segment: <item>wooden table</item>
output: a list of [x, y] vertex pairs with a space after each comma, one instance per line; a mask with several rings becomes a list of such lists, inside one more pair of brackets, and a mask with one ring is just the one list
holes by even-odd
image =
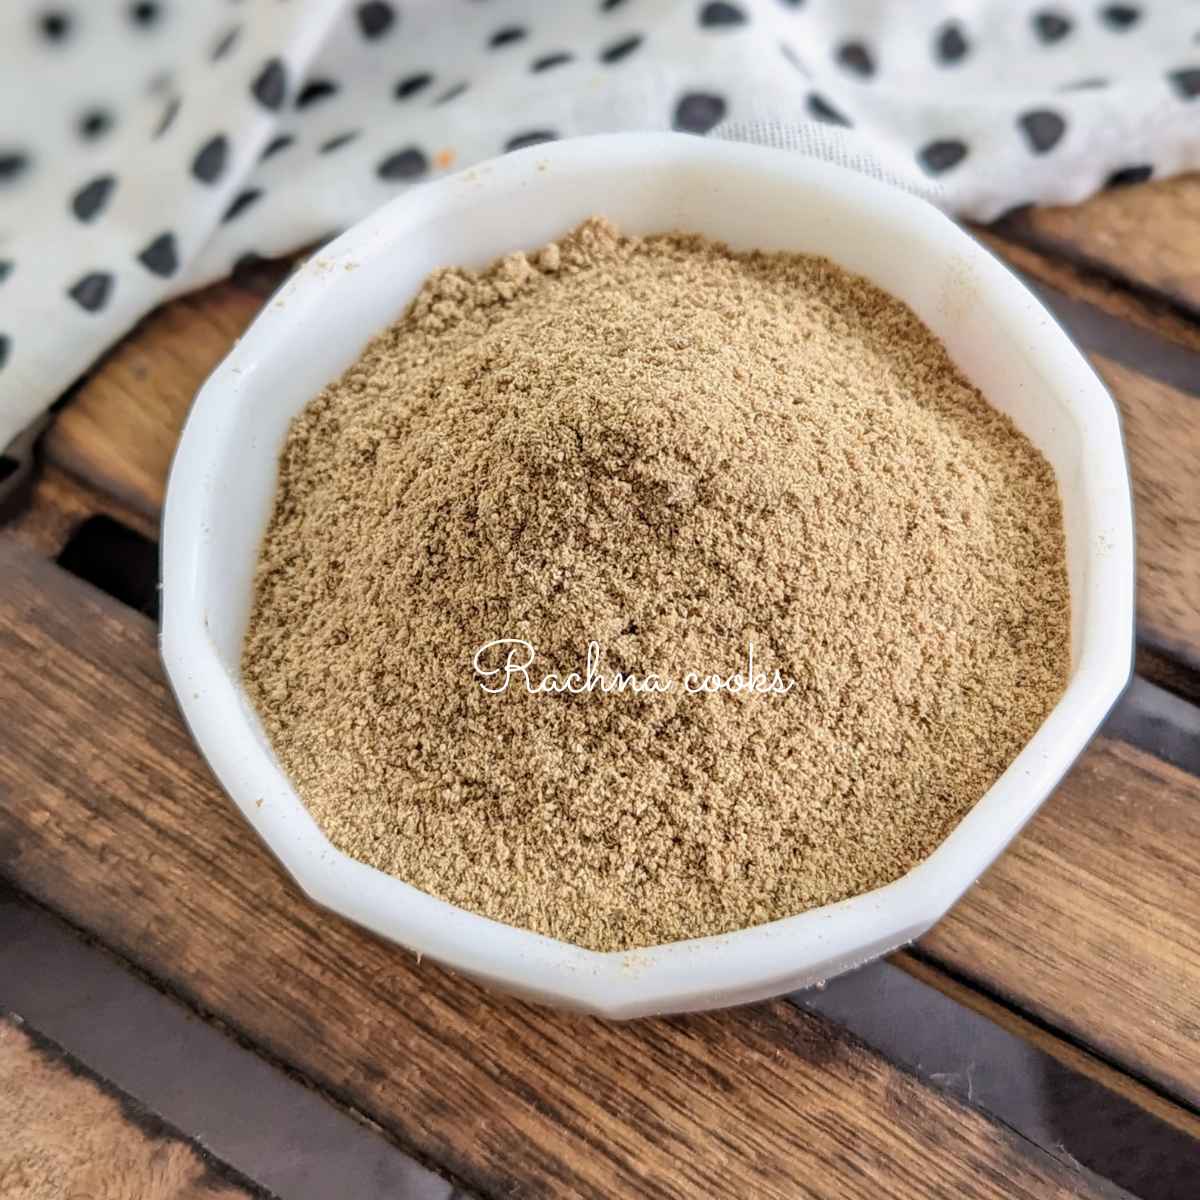
[[[152, 314], [67, 397], [42, 439], [30, 486], [0, 536], [0, 878], [0, 1153], [0, 1195], [705, 1196], [771, 1197], [1200, 1196], [1200, 447], [1200, 178], [1115, 189], [1078, 208], [1017, 213], [980, 236], [1037, 285], [1109, 384], [1123, 414], [1137, 497], [1139, 677], [1106, 728], [1013, 848], [922, 943], [820, 991], [736, 1011], [620, 1024], [545, 1011], [485, 992], [306, 903], [220, 793], [192, 746], [163, 679], [156, 648], [155, 541], [168, 461], [192, 395], [287, 270], [268, 263]], [[31, 1146], [59, 1173], [58, 1192], [28, 1173]]]

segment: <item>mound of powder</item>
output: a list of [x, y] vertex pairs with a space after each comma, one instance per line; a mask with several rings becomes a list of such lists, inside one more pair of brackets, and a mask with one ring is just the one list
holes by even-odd
[[[1002, 772], [1062, 694], [1069, 667], [1069, 600], [1057, 483], [1045, 459], [962, 377], [939, 342], [903, 303], [820, 257], [735, 252], [696, 236], [625, 237], [598, 218], [536, 253], [511, 255], [480, 273], [449, 268], [432, 274], [403, 317], [294, 420], [282, 457], [276, 506], [264, 543], [243, 662], [244, 679], [278, 756], [319, 825], [343, 851], [471, 911], [598, 950], [622, 949], [735, 930], [847, 897], [894, 880], [929, 854]], [[691, 670], [729, 675], [745, 663], [749, 643], [761, 668], [796, 682], [788, 694], [531, 694], [521, 685], [488, 695], [472, 667], [477, 648], [494, 639], [523, 639], [536, 646], [538, 676], [580, 670], [590, 640], [603, 647], [603, 669], [680, 680]]]

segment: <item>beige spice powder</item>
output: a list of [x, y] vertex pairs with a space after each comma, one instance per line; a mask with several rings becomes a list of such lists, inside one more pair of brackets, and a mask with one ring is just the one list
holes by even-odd
[[[1051, 467], [957, 370], [940, 343], [903, 303], [820, 257], [734, 252], [697, 236], [625, 237], [597, 218], [537, 253], [511, 255], [481, 272], [448, 268], [431, 276], [405, 314], [294, 420], [282, 455], [277, 502], [264, 543], [243, 662], [244, 678], [277, 754], [320, 826], [343, 851], [464, 908], [594, 949], [625, 949], [756, 925], [892, 882], [931, 852], [1002, 772], [1062, 694], [1069, 669], [1069, 604], [1060, 503]], [[478, 646], [506, 637], [535, 644], [538, 672], [578, 670], [590, 639], [603, 645], [603, 668], [679, 680], [688, 669], [733, 673], [753, 641], [758, 663], [797, 682], [788, 695], [590, 694], [484, 694], [471, 666]]]

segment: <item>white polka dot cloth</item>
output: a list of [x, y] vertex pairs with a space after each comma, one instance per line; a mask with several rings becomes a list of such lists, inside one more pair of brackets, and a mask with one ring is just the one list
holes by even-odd
[[6, 0], [0, 7], [0, 450], [155, 304], [228, 273], [240, 259], [283, 254], [332, 234], [404, 188], [506, 150], [554, 138], [621, 129], [670, 129], [764, 138], [808, 152], [824, 144], [813, 128], [846, 129], [892, 176], [925, 178], [948, 211], [985, 221], [1018, 204], [1074, 202], [1098, 189], [1200, 167], [1200, 5], [1192, 0], [1097, 3], [1090, 0], [677, 0]]

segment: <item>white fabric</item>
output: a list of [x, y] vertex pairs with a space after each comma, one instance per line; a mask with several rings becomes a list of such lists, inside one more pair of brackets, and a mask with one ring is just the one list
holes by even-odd
[[[1200, 165], [1200, 6], [1191, 0], [1117, 4], [1075, 0], [618, 0], [405, 0], [340, 3], [335, 0], [9, 0], [0, 10], [0, 449], [143, 315], [162, 300], [226, 274], [244, 255], [279, 256], [343, 228], [402, 188], [501, 152], [515, 142], [612, 130], [680, 128], [748, 138], [853, 163], [924, 192], [954, 214], [987, 220], [1018, 204], [1076, 202], [1109, 182], [1161, 177]], [[217, 137], [225, 140], [197, 169], [197, 155]]]

